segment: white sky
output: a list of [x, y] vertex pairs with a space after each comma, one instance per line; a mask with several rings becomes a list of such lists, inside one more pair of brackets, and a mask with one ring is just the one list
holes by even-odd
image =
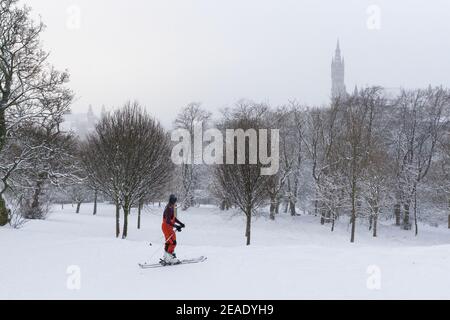
[[[303, 103], [319, 105], [328, 102], [330, 93], [330, 63], [338, 37], [346, 63], [346, 84], [349, 91], [356, 85], [382, 85], [388, 87], [423, 87], [429, 84], [450, 86], [450, 2], [446, 0], [397, 0], [393, 1], [339, 0], [320, 1], [315, 0], [62, 0], [25, 0], [48, 26], [43, 36], [45, 48], [51, 52], [51, 62], [59, 69], [70, 69], [72, 87], [78, 97], [73, 107], [74, 112], [85, 112], [90, 103], [98, 114], [102, 105], [111, 108], [135, 99], [147, 106], [149, 111], [166, 125], [170, 125], [175, 115], [181, 107], [192, 101], [202, 102], [204, 107], [212, 111], [231, 105], [241, 98], [267, 102], [275, 106], [294, 98]], [[377, 5], [380, 10], [380, 30], [372, 30], [367, 27], [369, 16], [367, 10], [370, 5]], [[80, 28], [69, 28], [74, 17], [67, 10], [74, 5], [81, 10]]]

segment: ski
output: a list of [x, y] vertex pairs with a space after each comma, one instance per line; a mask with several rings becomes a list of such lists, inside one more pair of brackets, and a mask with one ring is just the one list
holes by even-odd
[[176, 264], [165, 264], [161, 262], [156, 264], [140, 263], [138, 264], [140, 268], [145, 269], [174, 266], [185, 264], [190, 264], [199, 263], [203, 262], [207, 260], [207, 257], [203, 256], [200, 257], [191, 259], [185, 259], [180, 261], [180, 263]]

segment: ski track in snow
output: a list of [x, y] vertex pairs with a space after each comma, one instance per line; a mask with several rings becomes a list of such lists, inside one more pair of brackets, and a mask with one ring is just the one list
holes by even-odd
[[[282, 213], [274, 223], [265, 217], [254, 218], [252, 231], [252, 246], [246, 247], [244, 235], [245, 222], [243, 216], [232, 212], [222, 212], [212, 207], [193, 208], [186, 212], [178, 212], [187, 229], [177, 235], [177, 255], [182, 259], [204, 255], [209, 258], [205, 263], [144, 270], [138, 267], [139, 262], [157, 262], [162, 255], [161, 208], [153, 207], [143, 212], [141, 231], [136, 229], [137, 219], [135, 210], [129, 218], [129, 236], [127, 240], [115, 239], [114, 206], [100, 203], [97, 216], [91, 216], [92, 205], [84, 204], [79, 215], [72, 206], [54, 206], [52, 214], [44, 221], [31, 221], [18, 231], [8, 228], [0, 229], [0, 242], [4, 251], [0, 263], [0, 299], [420, 299], [450, 299], [450, 257], [450, 231], [443, 226], [438, 228], [420, 224], [419, 236], [415, 237], [413, 231], [404, 231], [387, 223], [380, 223], [378, 238], [373, 239], [364, 222], [357, 225], [356, 244], [350, 244], [346, 217], [338, 222], [336, 231], [332, 233], [328, 225], [322, 227], [315, 216], [292, 217]], [[72, 265], [80, 267], [80, 290], [69, 290], [67, 268]], [[380, 269], [379, 290], [368, 290], [367, 282], [370, 277], [368, 267], [373, 265]]]

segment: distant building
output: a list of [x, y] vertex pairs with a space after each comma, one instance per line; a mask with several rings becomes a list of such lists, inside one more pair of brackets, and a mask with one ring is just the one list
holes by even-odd
[[331, 69], [332, 86], [331, 91], [331, 97], [334, 98], [347, 95], [345, 83], [345, 63], [344, 59], [341, 55], [340, 45], [338, 40], [336, 49], [334, 57], [332, 58]]
[[65, 120], [62, 126], [63, 130], [75, 132], [73, 133], [77, 134], [81, 138], [85, 138], [89, 133], [95, 129], [95, 125], [99, 118], [94, 114], [93, 109], [91, 105], [89, 105], [87, 113], [70, 113], [65, 116]]
[[[331, 95], [332, 99], [339, 97], [344, 97], [348, 95], [348, 92], [346, 91], [345, 78], [345, 62], [343, 57], [341, 54], [340, 44], [338, 39], [336, 48], [335, 53], [332, 59], [331, 70], [332, 87], [331, 91]], [[402, 92], [401, 88], [397, 87], [390, 88], [382, 87], [382, 92], [385, 98], [393, 102]], [[352, 94], [358, 94], [358, 89], [356, 85]]]

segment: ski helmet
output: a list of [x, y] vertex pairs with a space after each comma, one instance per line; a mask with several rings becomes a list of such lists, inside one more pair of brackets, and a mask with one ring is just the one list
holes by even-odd
[[176, 196], [172, 194], [171, 196], [170, 194], [169, 200], [169, 204], [173, 204], [172, 205], [176, 203], [177, 202], [177, 198]]

